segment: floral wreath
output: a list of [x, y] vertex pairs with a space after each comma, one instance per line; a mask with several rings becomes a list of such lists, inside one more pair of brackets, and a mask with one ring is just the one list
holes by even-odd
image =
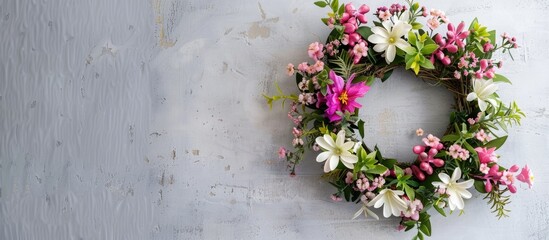
[[[316, 162], [324, 162], [324, 178], [338, 190], [331, 198], [335, 201], [347, 200], [361, 205], [353, 219], [361, 215], [379, 218], [371, 209], [383, 207], [383, 217], [397, 216], [401, 218], [399, 229], [418, 229], [415, 239], [431, 235], [430, 214], [426, 211], [431, 208], [445, 216], [457, 209], [462, 213], [465, 205], [464, 200], [472, 197], [468, 189], [472, 187], [484, 195], [497, 217], [506, 217], [509, 210], [505, 208], [510, 201], [507, 192], [515, 193], [517, 180], [532, 187], [533, 177], [527, 165], [521, 169], [516, 165], [506, 168], [500, 165], [496, 150], [505, 143], [508, 126], [519, 124], [524, 115], [515, 102], [505, 105], [496, 93], [499, 83], [511, 83], [505, 76], [494, 73], [503, 63], [492, 59], [493, 52], [500, 50], [505, 53], [518, 46], [515, 38], [503, 33], [500, 44], [496, 43], [496, 32], [478, 23], [476, 18], [467, 29], [464, 22], [453, 25], [443, 11], [433, 9], [429, 11], [412, 0], [407, 1], [407, 6], [393, 4], [389, 7], [378, 7], [374, 14], [373, 26], [365, 26], [370, 8], [363, 4], [357, 9], [351, 4], [339, 4], [337, 0], [322, 0], [314, 3], [321, 8], [327, 7], [332, 11], [322, 21], [332, 30], [325, 44], [314, 42], [309, 45], [308, 54], [315, 63], [302, 62], [295, 70], [294, 64], [288, 64], [287, 73], [291, 76], [295, 74], [299, 95], [284, 95], [276, 84], [279, 95], [264, 96], [271, 108], [274, 101], [292, 101], [288, 115], [293, 122], [293, 152], [280, 146], [279, 157], [286, 159], [292, 175], [306, 150], [321, 151], [316, 157]], [[399, 162], [395, 159], [383, 157], [379, 148], [370, 149], [364, 142], [364, 122], [357, 117], [361, 106], [356, 100], [366, 94], [376, 79], [387, 80], [394, 69], [400, 67], [411, 70], [421, 79], [443, 86], [453, 93], [455, 101], [447, 130], [440, 139], [430, 134], [422, 139], [423, 144], [414, 146], [412, 150], [418, 156], [414, 162]], [[421, 137], [424, 131], [420, 128], [415, 133]], [[436, 28], [447, 25], [447, 32]], [[427, 29], [421, 22], [422, 17], [426, 19]]]

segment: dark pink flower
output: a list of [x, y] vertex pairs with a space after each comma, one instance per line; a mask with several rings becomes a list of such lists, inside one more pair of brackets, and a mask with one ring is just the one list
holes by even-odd
[[531, 174], [530, 170], [527, 165], [525, 165], [520, 174], [516, 176], [516, 179], [520, 181], [528, 184], [529, 188], [531, 188], [533, 184], [534, 178], [535, 177]]
[[493, 152], [495, 151], [495, 147], [493, 148], [482, 148], [478, 147], [474, 149], [478, 154], [480, 162], [481, 163], [497, 162], [497, 155]]
[[352, 81], [354, 78], [354, 74], [348, 79], [346, 83], [342, 77], [336, 75], [334, 71], [331, 70], [329, 74], [330, 79], [335, 83], [328, 86], [327, 92], [326, 101], [327, 108], [325, 112], [331, 122], [337, 121], [341, 120], [341, 116], [336, 113], [340, 112], [343, 113], [346, 111], [352, 113], [358, 108], [363, 106], [357, 102], [356, 103], [356, 99], [363, 96], [370, 88], [363, 82], [353, 84]]

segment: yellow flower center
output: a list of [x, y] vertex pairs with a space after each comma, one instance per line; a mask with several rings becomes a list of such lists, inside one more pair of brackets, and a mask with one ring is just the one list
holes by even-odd
[[396, 42], [396, 41], [394, 37], [390, 37], [389, 39], [389, 43], [392, 44]]
[[339, 147], [337, 147], [334, 149], [334, 153], [337, 155], [341, 155], [342, 151]]
[[348, 100], [347, 92], [345, 91], [343, 91], [338, 99], [340, 100], [342, 104], [346, 105]]

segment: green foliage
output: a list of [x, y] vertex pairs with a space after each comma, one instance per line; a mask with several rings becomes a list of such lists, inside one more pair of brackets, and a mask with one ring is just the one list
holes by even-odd
[[424, 56], [432, 54], [438, 47], [435, 43], [426, 33], [420, 34], [411, 31], [408, 35], [408, 42], [412, 45], [404, 50], [406, 54], [404, 60], [406, 64], [406, 69], [412, 69], [417, 76], [419, 74], [420, 68], [429, 69], [433, 69], [435, 68], [431, 61]]
[[491, 208], [493, 213], [496, 213], [496, 216], [500, 219], [503, 217], [508, 217], [507, 213], [508, 214], [511, 210], [505, 209], [506, 205], [510, 203], [510, 196], [508, 195], [503, 195], [509, 190], [505, 187], [502, 191], [499, 187], [499, 185], [495, 185], [492, 191], [487, 194], [484, 198], [485, 199], [489, 199], [488, 204], [490, 205], [491, 203]]
[[352, 73], [352, 70], [354, 65], [353, 60], [348, 53], [344, 51], [340, 54], [329, 60], [329, 63], [333, 65], [332, 70], [339, 75], [345, 77], [347, 80]]
[[296, 95], [284, 95], [278, 84], [279, 83], [275, 83], [275, 86], [279, 95], [267, 96], [269, 95], [263, 94], [263, 96], [267, 102], [268, 106], [269, 104], [270, 109], [272, 109], [273, 102], [275, 102], [279, 100], [282, 100], [282, 106], [283, 108], [286, 100], [291, 100], [295, 102], [299, 99], [298, 98]]

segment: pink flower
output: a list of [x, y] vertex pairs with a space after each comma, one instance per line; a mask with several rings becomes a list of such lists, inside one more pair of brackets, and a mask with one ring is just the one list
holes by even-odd
[[421, 128], [420, 128], [416, 130], [416, 135], [419, 136], [423, 136], [424, 132], [425, 131]]
[[438, 28], [440, 26], [440, 22], [438, 18], [439, 17], [434, 17], [430, 18], [427, 22], [428, 27], [433, 30]]
[[303, 62], [298, 65], [298, 70], [303, 73], [306, 73], [308, 71], [309, 67], [307, 62]]
[[352, 51], [354, 57], [354, 61], [353, 61], [356, 65], [360, 60], [361, 58], [367, 56], [368, 52], [368, 49], [365, 42], [360, 42], [360, 43], [355, 45]]
[[520, 174], [516, 176], [516, 179], [520, 181], [528, 184], [529, 188], [531, 188], [533, 184], [534, 178], [535, 177], [531, 174], [530, 170], [527, 165], [525, 165]]
[[422, 139], [425, 145], [429, 146], [433, 148], [437, 148], [440, 142], [440, 139], [436, 137], [431, 134], [430, 133], [427, 137]]
[[453, 159], [455, 159], [459, 157], [459, 151], [462, 149], [460, 145], [455, 144], [451, 146], [450, 147], [448, 153], [449, 154], [451, 155]]
[[419, 213], [423, 208], [423, 206], [420, 200], [418, 199], [416, 199], [413, 201], [408, 200], [410, 199], [404, 198], [404, 200], [407, 204], [407, 209], [401, 213], [405, 216], [403, 217], [409, 218], [416, 221], [419, 220]]
[[283, 147], [281, 146], [278, 151], [278, 155], [280, 159], [281, 157], [281, 159], [286, 157], [287, 150]]
[[480, 130], [480, 131], [475, 134], [476, 139], [477, 139], [482, 142], [489, 140], [489, 136], [485, 133], [483, 129]]
[[487, 163], [481, 163], [479, 169], [479, 171], [485, 174], [488, 174], [490, 169], [487, 165]]
[[295, 71], [294, 69], [294, 65], [291, 63], [290, 62], [287, 66], [287, 73], [290, 77], [291, 76], [293, 75]]
[[386, 11], [379, 11], [378, 13], [378, 17], [381, 19], [379, 20], [385, 21], [389, 19], [392, 15], [389, 10], [384, 10]]
[[336, 75], [334, 71], [331, 70], [329, 74], [330, 79], [335, 83], [328, 86], [328, 90], [326, 98], [326, 104], [328, 108], [325, 111], [326, 114], [331, 122], [337, 121], [341, 120], [342, 117], [337, 114], [338, 112], [342, 113], [346, 111], [351, 113], [355, 111], [356, 107], [357, 109], [363, 106], [357, 102], [356, 103], [356, 99], [363, 96], [370, 88], [363, 82], [353, 84], [352, 81], [354, 78], [354, 74], [345, 82], [342, 77]]
[[316, 61], [320, 59], [324, 56], [323, 51], [323, 45], [317, 42], [313, 42], [315, 43], [311, 43], [308, 48], [308, 53], [309, 57], [310, 57]]
[[336, 195], [331, 195], [331, 199], [335, 202], [339, 202], [342, 201], [342, 198]]
[[497, 162], [498, 159], [496, 154], [494, 152], [496, 148], [495, 147], [487, 149], [487, 148], [476, 147], [475, 150], [478, 154], [480, 162], [480, 163], [484, 163]]
[[316, 63], [312, 66], [316, 72], [321, 72], [324, 68], [324, 62], [320, 61], [316, 61]]
[[471, 118], [468, 118], [467, 120], [470, 125], [474, 125], [476, 123], [475, 119]]

